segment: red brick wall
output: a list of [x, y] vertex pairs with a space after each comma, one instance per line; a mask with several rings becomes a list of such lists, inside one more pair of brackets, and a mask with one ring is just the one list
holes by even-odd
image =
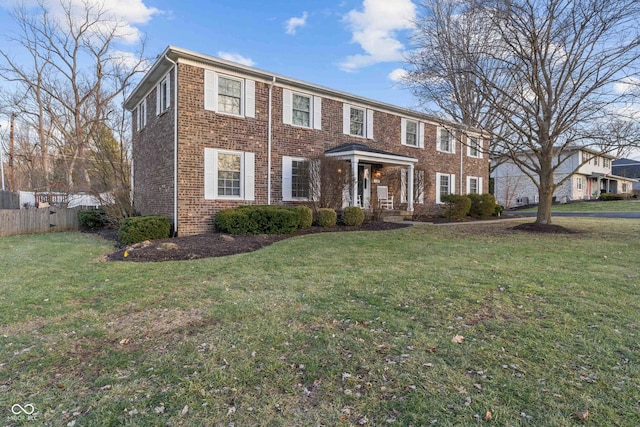
[[[256, 118], [237, 118], [204, 110], [204, 69], [192, 65], [180, 64], [178, 90], [179, 117], [178, 122], [178, 234], [185, 235], [207, 232], [213, 230], [213, 217], [218, 210], [248, 203], [244, 201], [204, 200], [204, 148], [217, 148], [250, 152], [255, 154], [255, 204], [267, 204], [268, 84], [256, 81]], [[322, 130], [314, 130], [282, 124], [282, 88], [276, 85], [273, 90], [271, 204], [282, 203], [282, 156], [311, 157], [320, 155], [327, 149], [349, 142], [365, 143], [371, 147], [419, 159], [417, 167], [426, 170], [425, 204], [433, 204], [435, 199], [435, 172], [456, 174], [456, 193], [461, 179], [465, 188], [467, 175], [483, 177], [484, 193], [488, 185], [488, 160], [466, 157], [466, 147], [457, 146], [455, 155], [436, 151], [436, 125], [425, 124], [425, 149], [401, 146], [401, 117], [376, 110], [374, 114], [374, 139], [368, 139], [343, 135], [343, 102], [322, 97]], [[172, 218], [173, 188], [173, 104], [169, 112], [155, 118], [155, 89], [146, 101], [149, 114], [147, 127], [140, 132], [134, 132], [136, 207], [143, 213], [161, 213]], [[463, 155], [464, 176], [460, 177], [460, 159]]]
[[169, 109], [156, 117], [156, 91], [155, 87], [147, 96], [147, 125], [138, 131], [136, 117], [137, 109], [133, 111], [133, 142], [132, 146], [134, 163], [133, 176], [134, 189], [133, 194], [133, 200], [136, 211], [143, 215], [157, 214], [167, 216], [173, 223], [174, 189], [174, 140], [173, 136], [175, 108], [173, 94], [173, 72], [171, 72], [171, 100]]

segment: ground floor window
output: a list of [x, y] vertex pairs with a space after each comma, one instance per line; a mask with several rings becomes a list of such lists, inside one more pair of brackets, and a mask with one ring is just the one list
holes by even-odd
[[436, 173], [436, 203], [443, 203], [441, 198], [446, 195], [455, 193], [455, 175], [451, 174]]
[[255, 157], [254, 153], [237, 151], [212, 149], [206, 148], [204, 155], [204, 191], [205, 199], [229, 199], [254, 200], [254, 191]]

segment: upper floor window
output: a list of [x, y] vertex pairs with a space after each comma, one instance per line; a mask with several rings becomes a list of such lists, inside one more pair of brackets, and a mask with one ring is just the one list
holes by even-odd
[[137, 114], [137, 129], [139, 130], [143, 129], [146, 125], [147, 117], [147, 113], [146, 98], [138, 105]]
[[288, 89], [283, 89], [283, 123], [306, 128], [321, 129], [321, 97], [298, 93], [293, 92]]
[[599, 166], [599, 159], [596, 155], [596, 157], [594, 157], [594, 164], [595, 166]]
[[230, 114], [239, 115], [241, 114], [242, 84], [241, 80], [220, 76], [218, 79], [218, 100], [217, 111]]
[[419, 123], [418, 121], [402, 118], [401, 121], [401, 144], [404, 145], [423, 148], [424, 146], [424, 123]]
[[481, 138], [472, 136], [468, 138], [468, 146], [467, 155], [470, 157], [478, 158], [482, 158], [482, 145]]
[[170, 83], [168, 76], [159, 83], [157, 88], [156, 95], [157, 93], [156, 102], [156, 114], [158, 115], [162, 113], [168, 109], [170, 105]]
[[442, 152], [451, 153], [455, 153], [455, 147], [454, 140], [452, 132], [447, 129], [443, 128], [439, 128], [438, 133], [437, 150]]
[[611, 161], [608, 159], [604, 158], [603, 161], [603, 165], [606, 169], [607, 168], [611, 167]]
[[352, 106], [348, 104], [344, 104], [343, 117], [343, 133], [348, 135], [364, 137], [364, 138], [373, 139], [373, 110], [366, 109], [361, 107]]
[[238, 77], [222, 74], [209, 70], [205, 70], [204, 82], [205, 98], [204, 108], [218, 113], [232, 115], [242, 117], [255, 117], [255, 81]]

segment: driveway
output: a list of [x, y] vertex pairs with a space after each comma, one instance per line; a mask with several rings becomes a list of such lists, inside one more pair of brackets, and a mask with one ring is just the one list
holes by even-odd
[[[636, 212], [552, 212], [552, 217], [586, 217], [607, 218], [640, 219], [640, 211]], [[536, 212], [507, 211], [503, 211], [503, 216], [513, 215], [531, 217], [536, 217]]]

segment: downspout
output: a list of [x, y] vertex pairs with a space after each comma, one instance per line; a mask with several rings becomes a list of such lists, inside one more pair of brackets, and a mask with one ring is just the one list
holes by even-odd
[[178, 163], [178, 91], [178, 72], [177, 63], [169, 58], [166, 54], [165, 58], [174, 65], [174, 83], [173, 87], [174, 99], [174, 163], [174, 207], [173, 211], [174, 219], [174, 236], [178, 236], [178, 169], [177, 171]]
[[464, 147], [462, 140], [460, 142], [460, 167], [459, 188], [459, 194], [462, 195], [463, 193], [463, 145]]
[[274, 75], [272, 78], [272, 82], [269, 87], [268, 104], [268, 147], [267, 170], [267, 205], [271, 205], [271, 162], [272, 140], [272, 91], [276, 81], [276, 77]]

